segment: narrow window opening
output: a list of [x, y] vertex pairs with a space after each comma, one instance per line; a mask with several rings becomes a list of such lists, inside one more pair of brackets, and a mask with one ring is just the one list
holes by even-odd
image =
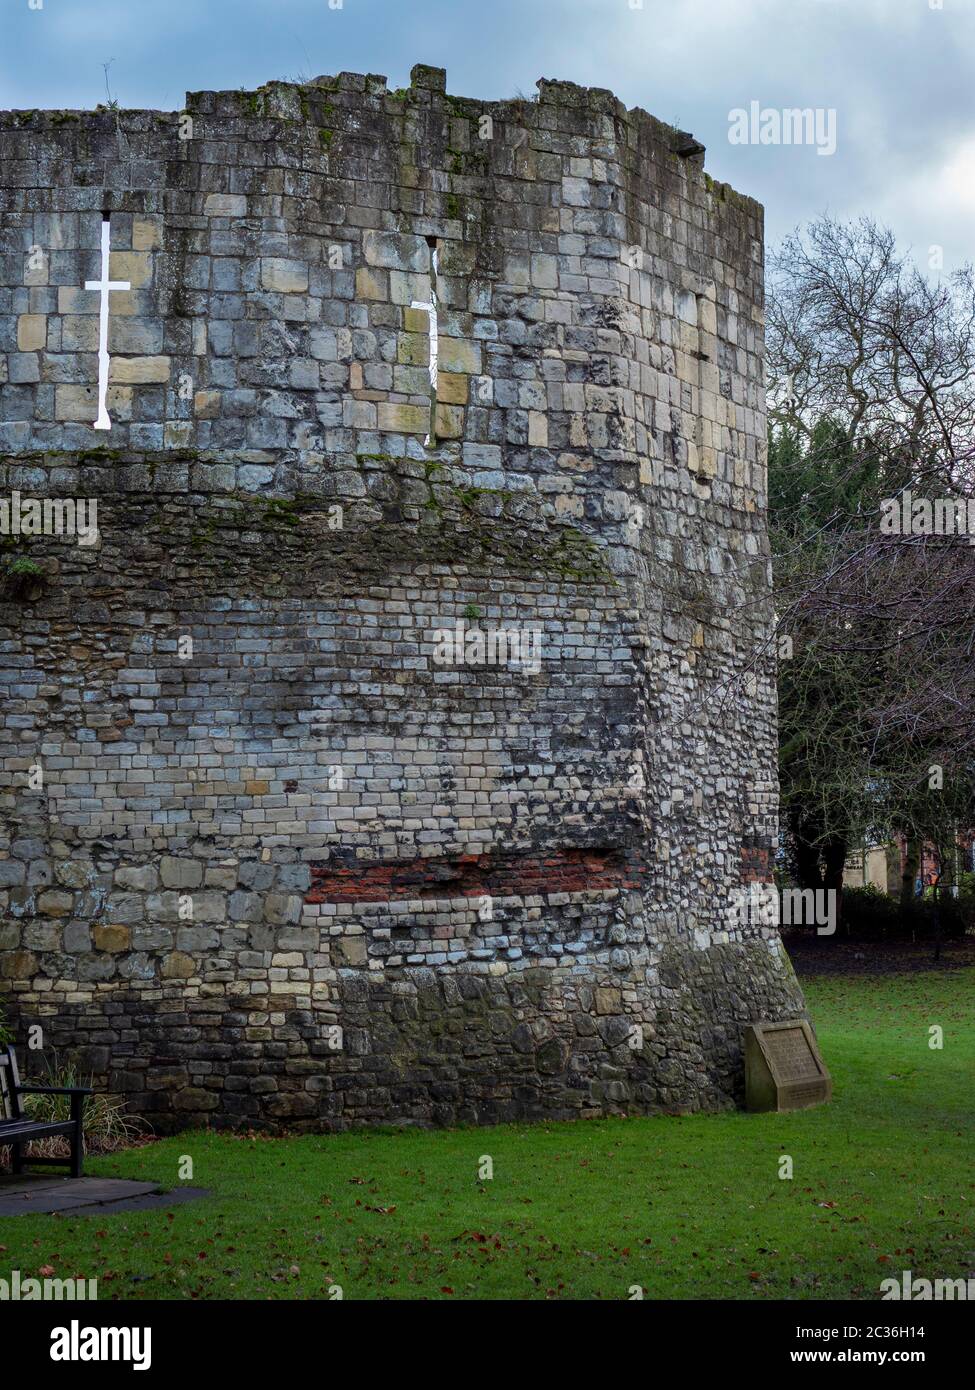
[[439, 244], [437, 237], [427, 236], [426, 240], [431, 252], [430, 289], [429, 300], [412, 300], [411, 308], [427, 312], [428, 319], [429, 345], [430, 413], [429, 429], [425, 442], [425, 447], [434, 447], [436, 443], [436, 420], [438, 381], [438, 351], [439, 333], [437, 283], [439, 270], [438, 263]]
[[130, 282], [109, 280], [110, 245], [110, 213], [103, 210], [101, 230], [101, 275], [98, 281], [86, 281], [84, 287], [86, 291], [100, 291], [98, 369], [98, 407], [94, 428], [100, 430], [111, 430], [111, 422], [107, 407], [107, 397], [109, 370], [108, 331], [109, 319], [109, 295], [112, 290], [130, 290]]

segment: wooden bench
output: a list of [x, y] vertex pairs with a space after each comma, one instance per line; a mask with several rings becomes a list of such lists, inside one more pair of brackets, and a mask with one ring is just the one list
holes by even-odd
[[[71, 1178], [82, 1177], [83, 1151], [83, 1113], [85, 1097], [93, 1093], [90, 1088], [80, 1087], [65, 1088], [21, 1083], [14, 1046], [0, 1046], [0, 1147], [9, 1145], [12, 1150], [12, 1167], [15, 1174], [22, 1172], [25, 1166], [43, 1165], [48, 1166], [69, 1164]], [[52, 1095], [66, 1095], [70, 1097], [70, 1118], [65, 1120], [46, 1120], [34, 1119], [24, 1114], [21, 1097], [29, 1094]], [[34, 1157], [23, 1155], [22, 1146], [28, 1141], [63, 1134], [70, 1139], [70, 1159]]]

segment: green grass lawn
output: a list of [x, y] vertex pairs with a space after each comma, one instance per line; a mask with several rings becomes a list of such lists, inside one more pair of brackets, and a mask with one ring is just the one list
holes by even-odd
[[[971, 1006], [975, 969], [870, 978], [823, 978], [803, 982], [835, 1088], [832, 1106], [789, 1115], [664, 1117], [429, 1132], [390, 1131], [279, 1140], [230, 1138], [193, 1132], [112, 1157], [89, 1160], [87, 1172], [176, 1183], [180, 1155], [194, 1159], [193, 1185], [211, 1188], [209, 1199], [156, 1212], [83, 1217], [40, 1216], [0, 1219], [0, 1272], [52, 1266], [59, 1276], [98, 1277], [100, 1298], [321, 1298], [336, 1284], [347, 1298], [626, 1298], [631, 1285], [642, 1285], [646, 1298], [878, 1298], [880, 1280], [906, 1269], [931, 1279], [975, 1275], [975, 1121], [975, 1027]], [[494, 1179], [478, 1182], [480, 1156], [493, 1158]], [[930, 1050], [928, 1028], [944, 1028], [944, 1050]], [[784, 1153], [794, 1159], [793, 1181], [777, 1176]]]

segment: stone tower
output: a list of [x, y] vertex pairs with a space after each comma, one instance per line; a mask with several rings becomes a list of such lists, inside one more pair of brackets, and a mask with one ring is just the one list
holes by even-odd
[[776, 811], [775, 719], [765, 502], [761, 207], [706, 176], [700, 144], [603, 91], [541, 80], [537, 99], [490, 103], [447, 96], [444, 71], [418, 66], [406, 91], [361, 74], [187, 97], [185, 111], [8, 112], [1, 115], [0, 456], [4, 524], [0, 610], [0, 990], [22, 1039], [30, 1023], [162, 1130], [193, 1122], [335, 1129], [368, 1122], [443, 1123], [728, 1106], [741, 1097], [743, 1025], [802, 1012], [802, 999], [775, 930], [737, 912], [746, 883], [768, 879]]

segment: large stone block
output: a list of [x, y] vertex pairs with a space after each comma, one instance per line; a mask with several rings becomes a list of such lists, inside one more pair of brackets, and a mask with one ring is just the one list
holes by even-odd
[[431, 266], [430, 249], [425, 240], [417, 236], [367, 230], [363, 234], [363, 254], [367, 265], [408, 272], [429, 273]]
[[17, 346], [19, 351], [25, 353], [41, 350], [46, 346], [47, 328], [47, 319], [45, 315], [37, 314], [22, 314], [17, 321]]
[[424, 434], [430, 429], [430, 411], [428, 407], [400, 404], [392, 404], [380, 403], [378, 407], [378, 429], [382, 431]]
[[110, 279], [129, 283], [129, 290], [138, 290], [150, 284], [152, 277], [152, 254], [147, 251], [113, 251], [109, 258], [109, 273]]
[[111, 383], [124, 384], [168, 383], [171, 371], [171, 359], [165, 356], [143, 357], [132, 357], [112, 356], [110, 364], [109, 379]]
[[241, 218], [247, 216], [247, 200], [244, 195], [211, 193], [206, 198], [204, 204], [204, 214], [209, 217]]
[[92, 927], [92, 939], [96, 950], [114, 953], [120, 953], [128, 951], [131, 947], [132, 935], [129, 927], [123, 925], [99, 924]]
[[308, 267], [305, 263], [291, 259], [270, 257], [261, 261], [261, 283], [263, 288], [284, 293], [304, 293], [309, 288]]
[[160, 861], [159, 870], [163, 887], [171, 889], [192, 889], [202, 886], [204, 869], [200, 862], [188, 857], [165, 856]]

